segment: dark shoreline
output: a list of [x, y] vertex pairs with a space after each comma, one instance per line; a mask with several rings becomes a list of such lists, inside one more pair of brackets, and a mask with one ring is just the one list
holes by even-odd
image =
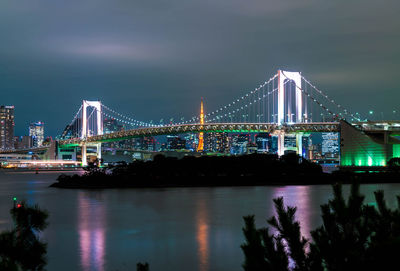
[[149, 162], [138, 161], [110, 168], [89, 167], [83, 175], [60, 175], [50, 187], [77, 189], [138, 188], [198, 187], [272, 186], [305, 185], [330, 185], [336, 183], [350, 184], [355, 182], [360, 183], [400, 183], [400, 171], [363, 172], [359, 173], [345, 170], [341, 170], [330, 173], [323, 173], [320, 166], [292, 154], [280, 157], [274, 155], [254, 154], [236, 157], [189, 157], [178, 160], [160, 156]]

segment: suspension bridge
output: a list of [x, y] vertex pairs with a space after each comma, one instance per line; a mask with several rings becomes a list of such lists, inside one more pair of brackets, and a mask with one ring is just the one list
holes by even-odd
[[[359, 115], [352, 113], [306, 79], [301, 73], [279, 70], [276, 74], [254, 89], [211, 112], [204, 114], [202, 104], [200, 114], [187, 118], [181, 117], [178, 122], [170, 119], [169, 123], [138, 120], [130, 116], [122, 114], [98, 101], [90, 101], [84, 100], [71, 122], [67, 125], [60, 138], [51, 146], [47, 147], [51, 159], [58, 159], [57, 154], [62, 149], [77, 147], [81, 147], [83, 167], [87, 164], [87, 147], [96, 148], [96, 157], [101, 158], [101, 143], [117, 141], [138, 137], [178, 134], [197, 133], [201, 139], [197, 150], [202, 151], [202, 139], [203, 133], [215, 132], [236, 133], [269, 133], [278, 137], [278, 155], [283, 155], [285, 151], [284, 138], [289, 135], [296, 137], [296, 143], [297, 153], [301, 155], [302, 143], [302, 138], [306, 133], [321, 132], [340, 132], [340, 162], [342, 166], [384, 166], [390, 158], [400, 156], [400, 140], [396, 137], [400, 131], [400, 122], [394, 121], [370, 122], [362, 121]], [[123, 130], [112, 132], [104, 130], [104, 119], [114, 119], [125, 126]], [[12, 150], [7, 152], [16, 152]]]

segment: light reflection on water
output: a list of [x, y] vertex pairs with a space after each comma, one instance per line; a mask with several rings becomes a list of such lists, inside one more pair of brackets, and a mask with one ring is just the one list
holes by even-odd
[[[93, 271], [118, 270], [122, 271], [135, 270], [137, 262], [149, 262], [151, 270], [167, 270], [220, 271], [240, 270], [244, 259], [240, 246], [244, 241], [242, 230], [243, 224], [243, 216], [252, 214], [256, 216], [257, 227], [267, 227], [266, 219], [274, 214], [272, 199], [280, 196], [284, 197], [285, 204], [297, 207], [296, 218], [300, 221], [303, 235], [309, 238], [309, 231], [320, 225], [320, 205], [327, 202], [332, 196], [331, 187], [326, 185], [308, 186], [281, 186], [196, 188], [144, 189], [78, 190], [47, 188], [59, 174], [6, 174], [0, 170], [0, 231], [11, 228], [12, 222], [9, 213], [13, 196], [35, 203], [48, 210], [50, 223], [43, 236], [48, 243], [48, 263], [47, 270], [68, 271], [72, 270]], [[361, 192], [366, 195], [366, 203], [374, 203], [373, 192], [379, 189], [385, 190], [388, 205], [392, 208], [396, 206], [396, 195], [400, 195], [400, 184], [361, 185]], [[345, 186], [344, 191], [348, 196], [349, 187]]]
[[209, 240], [208, 218], [207, 207], [205, 203], [204, 199], [200, 199], [197, 204], [196, 221], [196, 237], [198, 245], [199, 268], [200, 271], [205, 271], [209, 270], [208, 262], [209, 246]]
[[90, 271], [94, 270], [103, 271], [104, 269], [106, 243], [105, 245], [106, 220], [104, 203], [97, 203], [95, 199], [90, 199], [87, 192], [79, 191], [78, 194], [78, 219], [79, 225], [78, 225], [81, 260], [82, 271]]
[[284, 198], [284, 204], [287, 206], [297, 207], [296, 216], [296, 220], [300, 222], [301, 229], [301, 233], [305, 238], [310, 238], [310, 231], [312, 230], [311, 223], [310, 219], [311, 215], [310, 211], [313, 209], [310, 203], [310, 190], [311, 186], [286, 186], [280, 187], [274, 189], [273, 198], [282, 197]]

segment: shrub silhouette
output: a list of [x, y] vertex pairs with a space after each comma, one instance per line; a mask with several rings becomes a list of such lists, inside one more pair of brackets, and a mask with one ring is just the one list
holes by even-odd
[[296, 207], [285, 207], [282, 197], [274, 199], [274, 203], [276, 211], [276, 217], [269, 218], [268, 223], [274, 230], [275, 234], [271, 235], [268, 228], [255, 229], [254, 216], [244, 216], [245, 225], [243, 231], [245, 238], [245, 242], [241, 247], [244, 253], [245, 259], [243, 267], [246, 271], [270, 270], [279, 271], [284, 270], [309, 271], [326, 270], [330, 271], [365, 270], [391, 270], [398, 265], [396, 256], [400, 248], [400, 198], [397, 196], [398, 206], [396, 210], [390, 210], [386, 204], [383, 191], [375, 191], [376, 207], [364, 203], [364, 196], [359, 194], [359, 184], [352, 184], [349, 198], [345, 200], [343, 196], [341, 185], [333, 185], [334, 198], [327, 203], [321, 206], [322, 214], [322, 225], [311, 232], [312, 241], [308, 240], [301, 235], [300, 223], [295, 220]]
[[197, 186], [236, 185], [254, 185], [276, 183], [300, 182], [311, 183], [321, 179], [324, 183], [332, 183], [331, 178], [322, 172], [321, 166], [310, 162], [295, 154], [288, 154], [281, 157], [271, 154], [251, 154], [239, 156], [203, 156], [199, 157], [187, 156], [181, 159], [159, 155], [155, 156], [153, 161], [135, 161], [129, 164], [124, 164], [102, 168], [92, 165], [85, 168], [86, 172], [82, 175], [59, 175], [57, 183], [53, 184], [54, 187], [72, 187], [95, 188], [118, 187], [147, 187], [170, 186]]
[[38, 234], [46, 228], [48, 224], [47, 221], [48, 215], [47, 211], [41, 210], [37, 205], [33, 206], [29, 206], [23, 201], [19, 206], [11, 209], [10, 212], [14, 221], [15, 225], [14, 229], [0, 233], [0, 270], [43, 270], [47, 262], [46, 256], [47, 248], [47, 244], [41, 241]]

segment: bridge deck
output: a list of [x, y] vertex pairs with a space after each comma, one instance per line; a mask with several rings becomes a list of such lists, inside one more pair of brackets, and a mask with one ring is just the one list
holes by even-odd
[[206, 132], [220, 132], [239, 133], [246, 132], [253, 133], [267, 132], [272, 133], [276, 131], [281, 131], [285, 133], [306, 132], [339, 132], [339, 122], [321, 122], [319, 123], [297, 123], [281, 125], [278, 125], [274, 123], [217, 123], [195, 124], [174, 125], [157, 127], [151, 127], [135, 129], [88, 137], [89, 138], [83, 139], [77, 138], [59, 141], [60, 145], [78, 145], [83, 142], [92, 143], [108, 142], [144, 136], [151, 136], [175, 134]]
[[[156, 127], [149, 127], [129, 130], [89, 137], [85, 139], [77, 138], [62, 140], [58, 141], [60, 146], [78, 146], [84, 143], [92, 143], [111, 142], [138, 137], [189, 133], [210, 132], [246, 133], [255, 133], [266, 132], [273, 133], [279, 131], [286, 133], [295, 133], [302, 132], [306, 133], [315, 132], [340, 132], [340, 122], [316, 122], [312, 123], [297, 123], [281, 125], [273, 123], [217, 123], [195, 124], [172, 125]], [[366, 132], [383, 132], [400, 133], [400, 121], [377, 121], [375, 122], [369, 121], [367, 122], [352, 123], [355, 127]], [[28, 151], [45, 151], [50, 146], [44, 146], [39, 148], [16, 150], [6, 150], [0, 151], [0, 153], [24, 153]]]

